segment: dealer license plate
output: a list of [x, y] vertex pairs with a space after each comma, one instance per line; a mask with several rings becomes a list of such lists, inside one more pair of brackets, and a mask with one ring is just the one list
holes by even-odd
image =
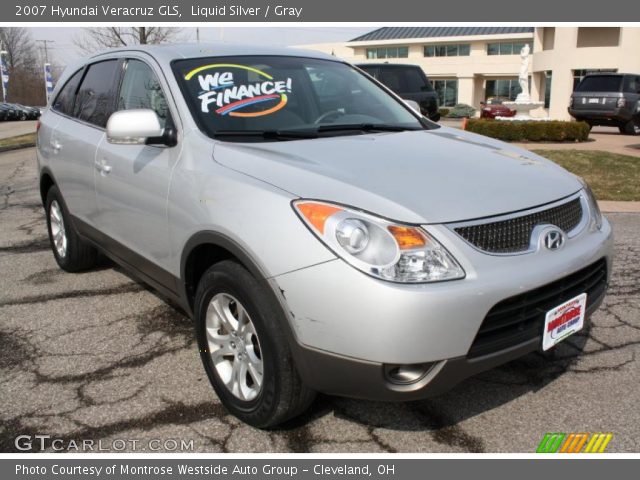
[[583, 328], [585, 315], [587, 294], [582, 293], [547, 312], [544, 325], [542, 348], [546, 351], [565, 339]]

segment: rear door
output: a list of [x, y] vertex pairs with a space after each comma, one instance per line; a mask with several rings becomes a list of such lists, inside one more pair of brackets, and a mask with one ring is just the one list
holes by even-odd
[[[181, 143], [175, 146], [157, 144], [141, 145], [128, 145], [114, 144], [104, 141], [100, 146], [97, 155], [97, 161], [103, 169], [96, 173], [96, 190], [99, 214], [97, 223], [100, 231], [126, 248], [114, 253], [135, 267], [144, 270], [149, 264], [140, 264], [140, 256], [169, 271], [170, 249], [167, 216], [167, 198], [171, 173], [179, 158]], [[175, 108], [171, 111], [167, 99], [168, 88], [160, 71], [146, 57], [126, 58], [123, 79], [118, 92], [116, 110], [141, 109], [154, 109], [164, 128], [175, 128]], [[162, 273], [155, 271], [155, 278]]]
[[118, 60], [106, 60], [91, 64], [76, 74], [72, 80], [77, 82], [77, 88], [69, 90], [68, 95], [64, 97], [58, 96], [51, 108], [61, 117], [50, 137], [51, 159], [50, 164], [57, 182], [60, 184], [62, 195], [72, 215], [90, 225], [94, 225], [97, 208], [94, 181], [95, 162], [97, 147], [104, 137], [106, 121], [113, 108], [114, 94], [118, 76]]

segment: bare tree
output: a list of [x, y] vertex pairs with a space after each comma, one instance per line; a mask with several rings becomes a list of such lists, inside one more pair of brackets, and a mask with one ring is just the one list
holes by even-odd
[[9, 70], [22, 67], [33, 68], [36, 58], [36, 51], [35, 44], [28, 29], [20, 27], [0, 27], [0, 40], [3, 50], [7, 52], [5, 56], [6, 63]]
[[45, 101], [43, 63], [39, 57], [38, 50], [29, 30], [21, 27], [2, 27], [0, 31], [0, 41], [5, 52], [4, 56], [9, 76], [9, 85], [7, 96], [7, 101], [33, 105], [43, 105]]
[[179, 41], [181, 29], [176, 27], [97, 27], [95, 28], [84, 28], [84, 34], [79, 37], [73, 39], [74, 44], [81, 50], [86, 53], [90, 53], [107, 48], [119, 47], [132, 45], [149, 44], [158, 44]]

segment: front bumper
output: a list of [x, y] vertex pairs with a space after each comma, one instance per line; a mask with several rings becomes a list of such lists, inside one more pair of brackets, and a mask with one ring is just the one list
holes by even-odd
[[[385, 282], [367, 276], [338, 259], [279, 276], [272, 280], [282, 294], [297, 341], [294, 350], [298, 369], [304, 381], [311, 387], [325, 393], [386, 400], [423, 398], [445, 391], [466, 377], [501, 364], [540, 348], [539, 339], [523, 342], [486, 355], [470, 358], [468, 354], [481, 324], [492, 307], [503, 300], [534, 289], [565, 277], [601, 259], [606, 259], [608, 280], [611, 270], [613, 241], [611, 226], [605, 219], [601, 231], [585, 230], [569, 240], [561, 251], [540, 250], [526, 255], [494, 256], [477, 251], [444, 226], [429, 226], [429, 232], [445, 245], [463, 266], [467, 275], [463, 280], [421, 285], [407, 285]], [[410, 385], [391, 384], [384, 375], [386, 365], [431, 364], [431, 368], [425, 376]], [[601, 298], [588, 309], [588, 316], [599, 306]]]

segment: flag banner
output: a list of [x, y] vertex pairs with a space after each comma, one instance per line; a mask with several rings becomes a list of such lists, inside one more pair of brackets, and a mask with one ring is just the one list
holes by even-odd
[[0, 55], [0, 74], [2, 82], [3, 97], [3, 101], [6, 102], [7, 98], [8, 89], [9, 81], [9, 73], [5, 61], [5, 56], [6, 52], [1, 50]]
[[53, 91], [54, 87], [53, 80], [51, 72], [51, 64], [45, 62], [44, 67], [45, 88], [46, 90], [46, 98], [47, 102], [48, 102]]

